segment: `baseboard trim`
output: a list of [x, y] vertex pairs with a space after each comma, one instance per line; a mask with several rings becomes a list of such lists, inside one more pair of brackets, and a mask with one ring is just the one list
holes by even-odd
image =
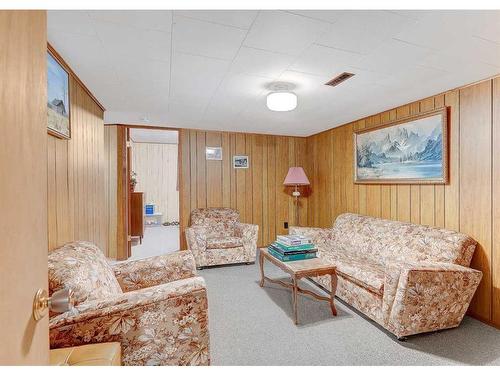
[[484, 319], [484, 318], [477, 315], [477, 314], [470, 312], [468, 312], [465, 314], [475, 319], [480, 321], [485, 324], [489, 325], [495, 328], [500, 330], [500, 323], [496, 323], [490, 320]]

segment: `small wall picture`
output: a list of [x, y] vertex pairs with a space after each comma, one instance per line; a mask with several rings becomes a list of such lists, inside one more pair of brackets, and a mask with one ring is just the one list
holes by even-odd
[[70, 130], [70, 111], [69, 88], [69, 74], [57, 60], [47, 51], [47, 124], [48, 132], [56, 137], [69, 139], [71, 135]]
[[355, 183], [426, 184], [424, 183], [442, 184], [446, 183], [448, 174], [447, 131], [447, 111], [444, 109], [424, 114], [374, 128], [360, 130], [354, 133], [354, 145], [355, 149], [354, 162]]
[[233, 167], [236, 169], [244, 169], [249, 168], [249, 157], [245, 155], [235, 155], [237, 156], [233, 156]]
[[206, 160], [222, 160], [222, 147], [206, 147]]

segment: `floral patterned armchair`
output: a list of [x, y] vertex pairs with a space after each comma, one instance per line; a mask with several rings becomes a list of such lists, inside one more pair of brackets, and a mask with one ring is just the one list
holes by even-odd
[[198, 268], [216, 265], [240, 263], [250, 263], [255, 261], [258, 235], [258, 226], [253, 224], [248, 224], [240, 223], [238, 211], [228, 208], [205, 208], [201, 209], [196, 209], [191, 212], [191, 227], [186, 229], [186, 235], [188, 247], [193, 253]]
[[74, 310], [51, 316], [49, 324], [51, 349], [93, 343], [117, 341], [122, 345], [122, 364], [127, 365], [208, 365], [210, 361], [206, 286], [204, 280], [196, 275], [195, 262], [189, 250], [135, 261], [129, 261], [110, 265], [98, 247], [89, 242], [73, 242], [65, 245], [49, 254], [49, 284], [50, 294], [62, 288], [74, 289], [76, 303]]
[[[327, 260], [336, 266], [338, 277], [337, 296], [400, 338], [415, 334], [456, 327], [460, 324], [481, 279], [482, 272], [468, 268], [477, 242], [465, 234], [449, 230], [347, 213], [338, 216], [332, 229], [294, 227], [290, 229], [291, 234], [302, 234], [310, 237], [318, 248], [318, 256]], [[315, 279], [326, 288], [330, 289], [330, 280], [322, 277]]]

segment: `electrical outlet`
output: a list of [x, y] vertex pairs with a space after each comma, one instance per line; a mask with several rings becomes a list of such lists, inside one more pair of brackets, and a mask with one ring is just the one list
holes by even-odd
[[284, 229], [288, 229], [289, 227], [288, 222], [284, 222]]

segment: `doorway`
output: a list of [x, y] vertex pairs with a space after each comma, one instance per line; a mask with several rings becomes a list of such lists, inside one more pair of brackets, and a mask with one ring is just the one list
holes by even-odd
[[130, 182], [131, 194], [130, 205], [131, 227], [131, 254], [130, 259], [137, 259], [164, 254], [179, 250], [179, 195], [178, 172], [178, 131], [174, 130], [129, 127]]

